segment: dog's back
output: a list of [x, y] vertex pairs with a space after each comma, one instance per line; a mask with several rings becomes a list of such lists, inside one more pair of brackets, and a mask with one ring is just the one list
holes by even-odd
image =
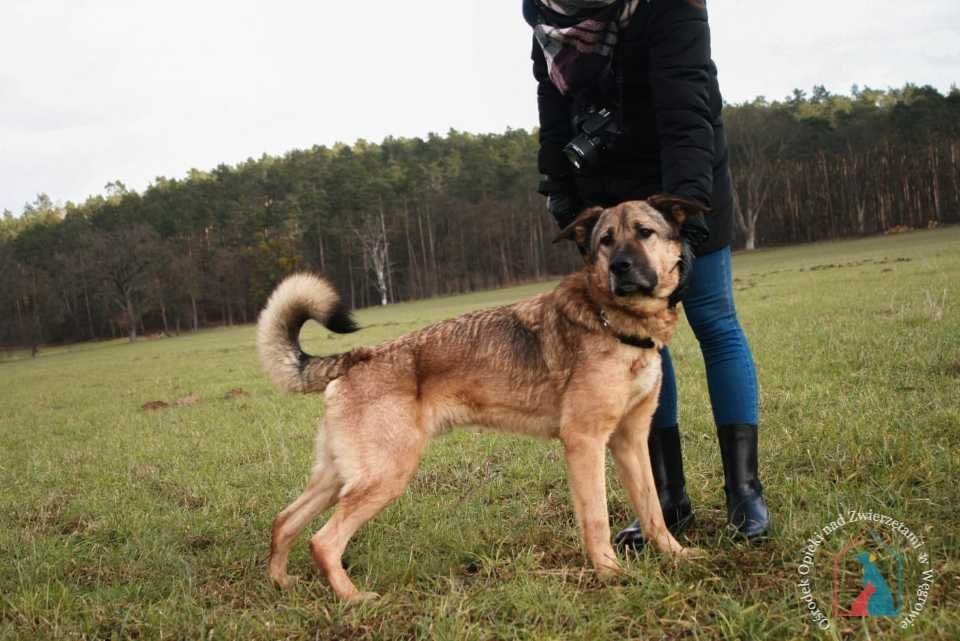
[[319, 276], [301, 273], [287, 278], [275, 291], [259, 319], [257, 336], [261, 363], [275, 385], [286, 392], [323, 392], [333, 380], [342, 379], [327, 399], [329, 404], [355, 404], [370, 397], [397, 396], [414, 398], [421, 409], [419, 427], [431, 433], [459, 424], [478, 424], [547, 437], [556, 429], [562, 388], [576, 354], [579, 335], [573, 323], [556, 305], [554, 291], [511, 305], [476, 311], [431, 325], [374, 347], [360, 347], [344, 353], [314, 357], [303, 352], [298, 339], [299, 330], [309, 317], [335, 331], [344, 332], [358, 329], [339, 305], [339, 298], [331, 285]]

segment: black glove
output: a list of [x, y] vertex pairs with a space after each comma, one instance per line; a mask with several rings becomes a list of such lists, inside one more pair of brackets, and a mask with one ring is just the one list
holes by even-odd
[[698, 213], [687, 218], [681, 227], [680, 233], [682, 244], [680, 259], [676, 267], [679, 271], [679, 278], [678, 285], [668, 299], [669, 306], [674, 307], [678, 304], [689, 287], [695, 257], [695, 250], [706, 242], [709, 237], [709, 229], [702, 213]]
[[586, 206], [576, 193], [576, 188], [571, 179], [561, 179], [545, 176], [539, 185], [538, 192], [547, 196], [546, 208], [553, 217], [561, 229], [566, 228]]
[[575, 196], [562, 193], [556, 193], [547, 195], [547, 210], [553, 217], [557, 223], [560, 229], [564, 229], [574, 221], [576, 217], [584, 208], [583, 203]]
[[680, 227], [680, 240], [683, 244], [680, 249], [680, 259], [677, 263], [677, 267], [680, 271], [680, 279], [668, 300], [670, 307], [676, 307], [690, 286], [690, 278], [693, 273], [693, 262], [696, 258], [696, 252], [710, 237], [710, 229], [707, 225], [707, 219], [701, 214], [694, 214], [686, 219]]
[[697, 213], [687, 217], [681, 227], [680, 233], [681, 237], [691, 245], [694, 251], [698, 250], [709, 238], [710, 234], [708, 226], [703, 213]]
[[689, 287], [695, 256], [693, 249], [690, 243], [686, 238], [682, 237], [681, 255], [676, 267], [679, 271], [679, 278], [677, 286], [668, 298], [668, 303], [669, 307], [674, 307], [678, 304]]

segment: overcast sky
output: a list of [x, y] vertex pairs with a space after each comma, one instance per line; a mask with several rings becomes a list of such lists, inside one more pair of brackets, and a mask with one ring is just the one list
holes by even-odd
[[[192, 167], [203, 169], [294, 149], [362, 138], [378, 142], [385, 136], [421, 136], [454, 128], [479, 133], [536, 125], [535, 98], [529, 60], [531, 34], [520, 13], [520, 0], [311, 1], [209, 0], [0, 0], [0, 208], [18, 212], [42, 191], [57, 201], [80, 201], [117, 179], [140, 191], [156, 176], [181, 177]], [[803, 2], [760, 0], [711, 0], [713, 50], [725, 99], [736, 103], [760, 95], [781, 99], [794, 88], [823, 84], [834, 92], [847, 92], [853, 83], [882, 88], [906, 83], [931, 84], [944, 91], [960, 79], [960, 0], [810, 0]]]

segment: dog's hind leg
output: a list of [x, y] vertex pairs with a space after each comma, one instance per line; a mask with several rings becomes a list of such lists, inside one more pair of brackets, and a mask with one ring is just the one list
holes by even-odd
[[666, 526], [656, 489], [649, 457], [648, 439], [650, 424], [656, 405], [659, 389], [659, 385], [647, 398], [622, 420], [617, 430], [612, 436], [609, 444], [618, 472], [619, 479], [627, 492], [646, 539], [653, 542], [662, 552], [678, 556], [687, 556], [687, 550], [677, 542]]
[[340, 474], [344, 476], [345, 483], [334, 513], [324, 527], [311, 538], [310, 547], [315, 563], [323, 573], [338, 598], [349, 603], [378, 597], [375, 593], [358, 591], [342, 567], [341, 559], [349, 540], [363, 524], [374, 517], [402, 494], [417, 468], [428, 438], [416, 425], [415, 412], [402, 410], [402, 403], [389, 404], [384, 400], [377, 408], [369, 408], [363, 413], [367, 416], [376, 416], [375, 420], [361, 420], [360, 424], [340, 430], [338, 437], [344, 439], [335, 446]]
[[326, 451], [322, 437], [318, 437], [316, 460], [311, 477], [305, 490], [295, 501], [277, 515], [273, 522], [268, 574], [273, 582], [280, 587], [288, 587], [296, 577], [288, 576], [286, 571], [290, 548], [294, 540], [309, 522], [332, 505], [342, 486], [331, 458]]
[[561, 430], [560, 437], [565, 449], [571, 493], [586, 553], [599, 575], [605, 577], [619, 573], [621, 568], [610, 542], [610, 527], [606, 493], [605, 470], [605, 439], [597, 434], [583, 434], [573, 430], [567, 431]]

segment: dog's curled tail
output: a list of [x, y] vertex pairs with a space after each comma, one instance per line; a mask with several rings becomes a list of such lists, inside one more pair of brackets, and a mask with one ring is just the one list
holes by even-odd
[[257, 346], [261, 365], [274, 385], [284, 391], [301, 393], [323, 391], [329, 382], [342, 375], [352, 360], [348, 354], [319, 357], [307, 355], [300, 346], [299, 333], [304, 323], [311, 318], [335, 333], [350, 333], [358, 329], [348, 310], [343, 306], [335, 289], [327, 280], [314, 274], [301, 273], [288, 276], [272, 293], [258, 319], [257, 334]]

